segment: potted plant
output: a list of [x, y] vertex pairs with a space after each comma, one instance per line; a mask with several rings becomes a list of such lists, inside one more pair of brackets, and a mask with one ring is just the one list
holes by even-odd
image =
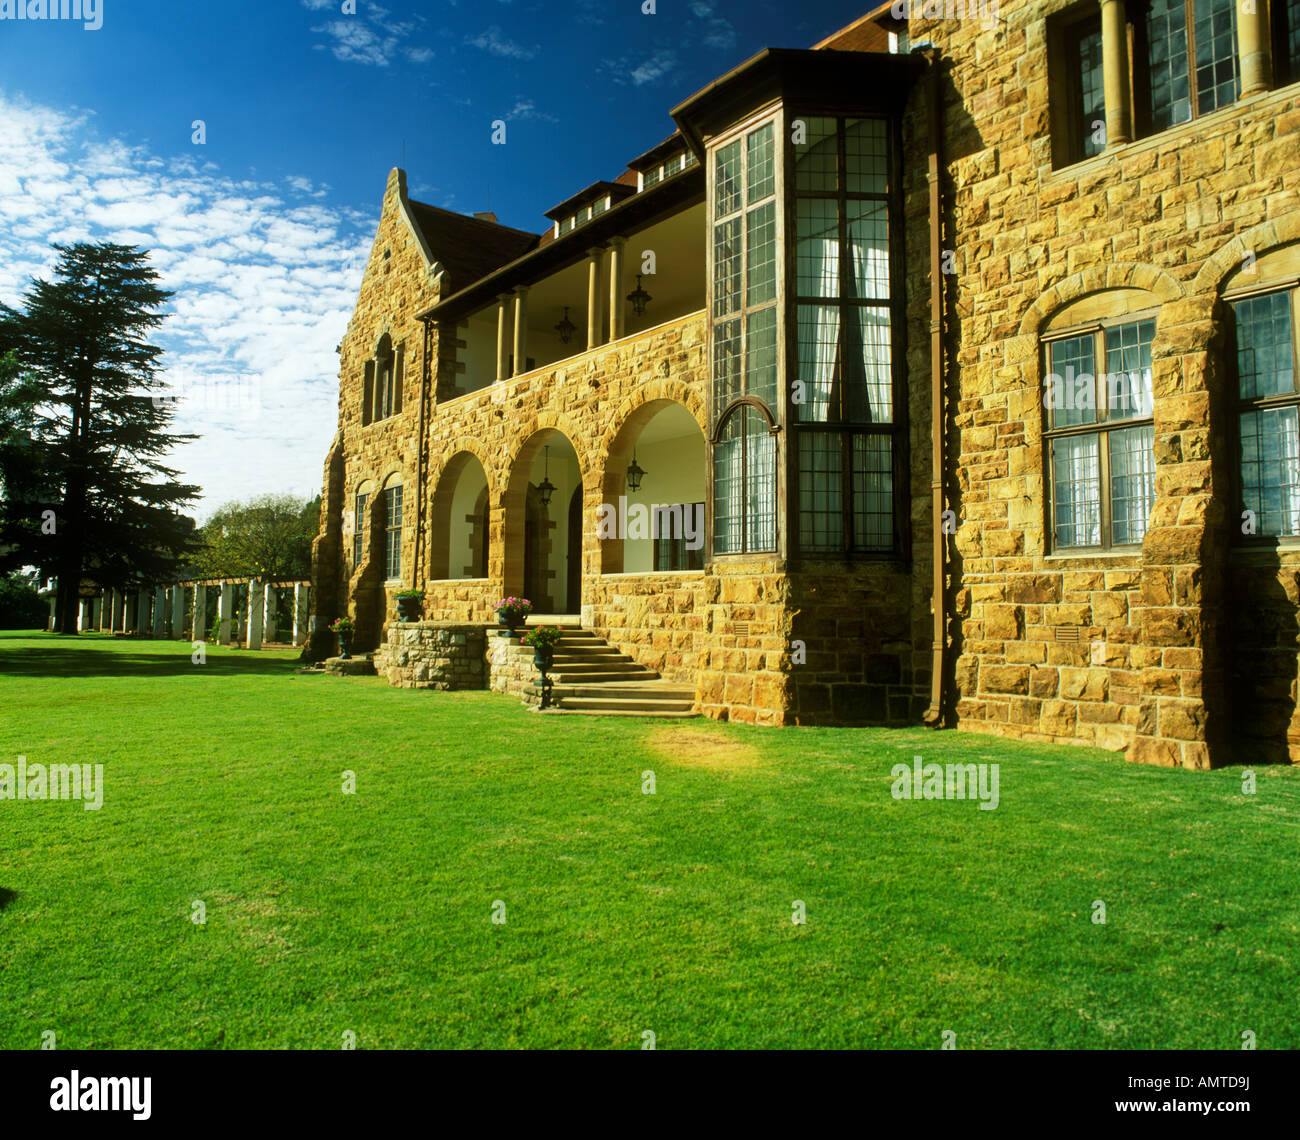
[[532, 629], [521, 639], [521, 643], [532, 647], [534, 651], [534, 664], [544, 672], [552, 667], [555, 645], [561, 640], [562, 632], [559, 627], [549, 626], [539, 626]]
[[411, 622], [418, 621], [421, 613], [423, 600], [423, 591], [416, 589], [399, 590], [395, 595], [399, 618], [402, 622]]
[[527, 617], [533, 610], [533, 605], [528, 599], [511, 596], [500, 600], [495, 608], [503, 635], [512, 635], [520, 627], [525, 624]]
[[339, 659], [349, 659], [355, 625], [351, 620], [345, 617], [340, 617], [330, 624], [330, 630], [337, 635], [339, 646]]

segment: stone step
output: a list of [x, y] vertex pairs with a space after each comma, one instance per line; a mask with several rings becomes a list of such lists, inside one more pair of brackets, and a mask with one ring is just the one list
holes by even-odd
[[690, 713], [694, 711], [694, 700], [657, 699], [648, 697], [566, 697], [560, 701], [560, 708], [587, 711], [664, 712]]
[[657, 672], [649, 671], [635, 673], [621, 672], [599, 672], [581, 673], [554, 671], [547, 675], [557, 685], [566, 685], [575, 684], [590, 685], [606, 683], [615, 684], [628, 682], [632, 678], [649, 681], [659, 680], [660, 676]]
[[562, 660], [557, 657], [553, 663], [553, 672], [638, 672], [646, 668], [628, 659], [576, 659]]
[[624, 717], [635, 717], [645, 719], [665, 719], [674, 718], [678, 719], [697, 718], [702, 715], [694, 711], [656, 711], [613, 709], [580, 709], [560, 707], [553, 707], [545, 710], [537, 710], [543, 715], [609, 716]]
[[638, 683], [635, 689], [631, 684], [614, 682], [606, 684], [591, 683], [584, 681], [576, 683], [556, 683], [552, 691], [556, 697], [575, 698], [647, 698], [659, 700], [684, 701], [694, 704], [695, 693], [693, 688], [675, 685], [661, 680], [646, 682], [643, 686]]

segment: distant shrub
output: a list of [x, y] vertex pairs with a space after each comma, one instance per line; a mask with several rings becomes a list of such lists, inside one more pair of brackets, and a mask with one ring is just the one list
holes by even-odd
[[45, 629], [48, 623], [49, 611], [47, 603], [41, 600], [36, 591], [27, 580], [15, 577], [0, 578], [0, 629]]

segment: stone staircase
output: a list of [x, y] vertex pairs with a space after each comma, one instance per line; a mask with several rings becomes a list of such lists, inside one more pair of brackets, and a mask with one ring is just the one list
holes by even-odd
[[[576, 619], [533, 615], [528, 620], [528, 626], [557, 625], [564, 631], [555, 649], [553, 667], [549, 675], [554, 684], [552, 695], [554, 712], [571, 714], [680, 718], [696, 717], [694, 686], [666, 680], [608, 644], [591, 630], [581, 628]], [[531, 658], [532, 650], [521, 647]]]

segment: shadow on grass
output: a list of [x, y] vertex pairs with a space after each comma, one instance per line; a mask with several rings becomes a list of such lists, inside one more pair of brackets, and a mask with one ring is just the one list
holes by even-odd
[[5, 910], [18, 896], [18, 892], [12, 889], [0, 887], [0, 911]]
[[105, 638], [81, 639], [77, 635], [41, 635], [42, 645], [13, 645], [0, 638], [0, 677], [172, 676], [197, 668], [220, 674], [282, 674], [298, 666], [297, 659], [262, 654], [257, 651], [230, 651], [209, 649], [204, 666], [196, 666], [192, 661], [192, 643], [184, 641], [141, 643], [154, 645], [153, 651], [141, 651], [128, 640], [112, 641]]

